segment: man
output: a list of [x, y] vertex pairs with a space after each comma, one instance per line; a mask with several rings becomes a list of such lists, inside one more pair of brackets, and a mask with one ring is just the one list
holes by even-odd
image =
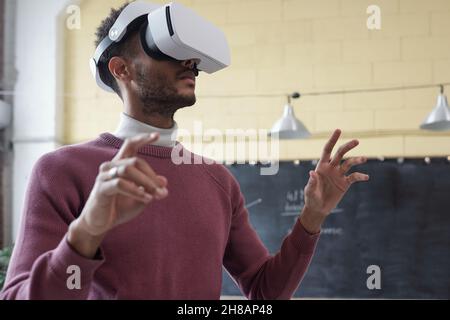
[[[195, 105], [195, 79], [198, 74], [195, 60], [179, 61], [161, 61], [152, 59], [143, 50], [137, 31], [138, 25], [130, 29], [127, 36], [109, 49], [103, 61], [106, 81], [123, 100], [124, 110], [119, 127], [114, 134], [106, 133], [87, 143], [61, 148], [42, 157], [34, 167], [27, 194], [23, 219], [1, 298], [10, 299], [220, 299], [222, 266], [233, 276], [245, 296], [251, 299], [288, 299], [292, 297], [310, 263], [323, 221], [342, 198], [352, 183], [368, 180], [368, 176], [361, 173], [346, 174], [352, 166], [364, 163], [366, 158], [351, 158], [340, 164], [344, 155], [359, 143], [355, 140], [343, 145], [332, 158], [332, 151], [341, 133], [337, 129], [326, 145], [316, 170], [310, 172], [310, 178], [305, 190], [305, 205], [291, 232], [284, 240], [280, 250], [275, 256], [271, 256], [251, 226], [238, 183], [224, 166], [217, 164], [187, 164], [175, 165], [171, 159], [173, 148], [181, 146], [174, 139], [177, 127], [173, 116], [179, 108]], [[112, 11], [97, 31], [97, 45], [104, 39], [124, 7]], [[181, 148], [182, 153], [197, 158], [186, 150]]]

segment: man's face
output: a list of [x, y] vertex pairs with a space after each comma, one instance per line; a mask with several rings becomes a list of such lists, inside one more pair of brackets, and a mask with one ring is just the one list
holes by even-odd
[[133, 59], [132, 64], [133, 76], [132, 87], [139, 99], [143, 103], [145, 113], [158, 113], [164, 115], [172, 115], [179, 109], [185, 107], [194, 105], [196, 101], [195, 90], [197, 71], [191, 70], [189, 65], [185, 63], [174, 61], [159, 61], [151, 58], [143, 50], [138, 37], [132, 37], [130, 44], [136, 46], [137, 50], [137, 55]]

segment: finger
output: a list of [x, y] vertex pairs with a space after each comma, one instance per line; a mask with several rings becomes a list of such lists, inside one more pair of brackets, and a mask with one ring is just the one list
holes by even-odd
[[135, 163], [136, 167], [149, 177], [155, 182], [155, 183], [158, 188], [163, 188], [167, 186], [167, 181], [164, 177], [164, 180], [160, 180], [162, 179], [158, 178], [163, 176], [158, 176], [148, 163], [144, 160], [139, 158], [136, 158]]
[[159, 195], [162, 199], [163, 198], [168, 195], [167, 187], [168, 183], [166, 178], [162, 176], [156, 174], [154, 170], [151, 167], [145, 160], [138, 158], [136, 158], [136, 167], [149, 177], [158, 189], [158, 197]]
[[135, 157], [131, 158], [129, 158], [112, 161], [109, 164], [106, 168], [110, 168], [111, 169], [107, 170], [109, 173], [112, 168], [116, 167], [121, 169], [120, 173], [123, 173], [123, 167], [134, 167], [138, 169], [139, 170], [150, 179], [155, 180], [157, 180], [157, 175], [145, 160]]
[[345, 174], [354, 166], [362, 164], [366, 162], [367, 162], [367, 158], [363, 157], [357, 157], [355, 158], [351, 158], [346, 160], [341, 166], [341, 171], [344, 175]]
[[323, 150], [323, 152], [320, 160], [319, 163], [327, 163], [329, 162], [331, 158], [331, 154], [333, 149], [337, 142], [341, 134], [341, 130], [340, 129], [336, 129], [326, 144]]
[[126, 139], [119, 151], [113, 159], [113, 161], [131, 157], [135, 156], [140, 148], [148, 144], [153, 143], [159, 139], [159, 133], [155, 133], [138, 135], [130, 139]]
[[147, 161], [144, 160], [139, 158], [133, 158], [132, 157], [131, 162], [133, 164], [147, 176], [155, 183], [156, 187], [161, 189], [167, 187], [167, 179], [162, 176], [157, 175], [155, 171], [150, 166]]
[[127, 158], [118, 160], [114, 160], [106, 164], [105, 168], [109, 169], [104, 171], [109, 171], [110, 169], [114, 167], [129, 166], [134, 166], [140, 170], [150, 178], [155, 179], [156, 179], [157, 175], [146, 161], [140, 158], [136, 157], [131, 157], [133, 158]]
[[156, 198], [156, 199], [160, 200], [164, 198], [168, 195], [168, 191], [165, 186], [160, 185], [160, 181], [154, 172], [152, 174], [150, 177], [142, 172], [137, 167], [130, 165], [130, 166], [119, 168], [118, 175], [121, 176], [123, 171], [123, 177], [135, 183], [136, 185], [144, 187], [146, 192], [150, 194]]
[[98, 174], [97, 179], [98, 180], [101, 182], [105, 182], [111, 180], [112, 180], [109, 171], [105, 172], [100, 172], [102, 173]]
[[106, 172], [108, 172], [112, 167], [112, 163], [110, 161], [102, 163], [99, 167], [99, 173]]
[[156, 181], [143, 173], [135, 167], [131, 165], [127, 165], [123, 166], [119, 166], [118, 169], [118, 174], [117, 172], [118, 177], [123, 178], [132, 182], [138, 186], [144, 187], [145, 191], [153, 195], [158, 192], [159, 188]]
[[313, 172], [315, 171], [311, 171], [309, 172], [310, 178], [308, 182], [309, 187], [311, 188], [315, 188], [317, 184], [317, 173]]
[[157, 178], [159, 182], [161, 187], [167, 188], [168, 184], [168, 182], [167, 178], [166, 178], [163, 176], [158, 175]]
[[137, 186], [133, 183], [122, 178], [117, 178], [119, 179], [110, 180], [103, 183], [100, 189], [100, 192], [105, 195], [110, 196], [120, 194], [124, 195], [141, 202], [145, 203], [149, 203], [155, 197], [145, 192], [143, 188]]
[[358, 173], [354, 173], [346, 177], [346, 178], [350, 185], [356, 182], [368, 181], [369, 179], [369, 175], [364, 174], [360, 173], [356, 172]]
[[358, 145], [359, 145], [359, 141], [357, 140], [353, 140], [341, 146], [336, 153], [334, 157], [330, 163], [331, 165], [335, 166], [339, 165], [342, 159], [345, 155], [348, 152], [353, 149]]
[[153, 194], [156, 192], [158, 193], [157, 197], [163, 197], [167, 196], [167, 192], [166, 188], [167, 184], [167, 179], [161, 176], [156, 175], [156, 174], [146, 161], [142, 159], [134, 157], [111, 162], [112, 167], [118, 167], [118, 176], [126, 178], [133, 181], [138, 185], [144, 186], [149, 193]]

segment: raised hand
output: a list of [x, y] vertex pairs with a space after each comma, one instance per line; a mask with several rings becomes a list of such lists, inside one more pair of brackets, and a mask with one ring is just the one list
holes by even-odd
[[138, 216], [151, 201], [164, 199], [168, 194], [166, 178], [156, 174], [146, 161], [137, 157], [138, 149], [145, 145], [153, 143], [160, 137], [157, 133], [150, 135], [140, 135], [125, 141], [118, 153], [112, 160], [101, 165], [94, 186], [79, 218], [70, 225], [68, 241], [84, 256], [92, 256], [106, 233], [116, 226], [127, 222]]
[[311, 225], [310, 229], [315, 232], [319, 230], [321, 223], [331, 212], [341, 200], [351, 185], [356, 182], [365, 181], [369, 181], [369, 176], [365, 174], [357, 172], [347, 175], [348, 172], [353, 166], [365, 163], [368, 160], [364, 157], [349, 158], [341, 164], [341, 162], [346, 153], [355, 148], [360, 143], [355, 139], [341, 146], [332, 159], [331, 154], [341, 134], [341, 130], [335, 130], [333, 134], [323, 149], [323, 153], [317, 165], [315, 171], [310, 171], [310, 178], [305, 188], [305, 211], [307, 211], [307, 217], [303, 219], [303, 223]]

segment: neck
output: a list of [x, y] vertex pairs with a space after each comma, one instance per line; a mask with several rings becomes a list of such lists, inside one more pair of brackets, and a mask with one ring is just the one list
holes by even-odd
[[120, 121], [118, 126], [114, 134], [118, 138], [124, 140], [128, 139], [140, 134], [158, 132], [160, 137], [157, 141], [152, 144], [165, 147], [174, 147], [176, 144], [177, 131], [178, 127], [175, 121], [173, 127], [168, 129], [160, 128], [150, 125], [133, 118], [125, 113], [122, 113], [120, 117]]
[[[153, 112], [153, 113], [146, 111], [145, 106], [137, 99], [133, 99], [126, 96], [124, 103], [124, 113], [137, 120], [141, 122], [157, 128], [165, 129], [169, 129], [173, 128], [175, 124], [173, 114], [164, 114]], [[161, 108], [155, 108], [155, 110], [161, 110]]]

